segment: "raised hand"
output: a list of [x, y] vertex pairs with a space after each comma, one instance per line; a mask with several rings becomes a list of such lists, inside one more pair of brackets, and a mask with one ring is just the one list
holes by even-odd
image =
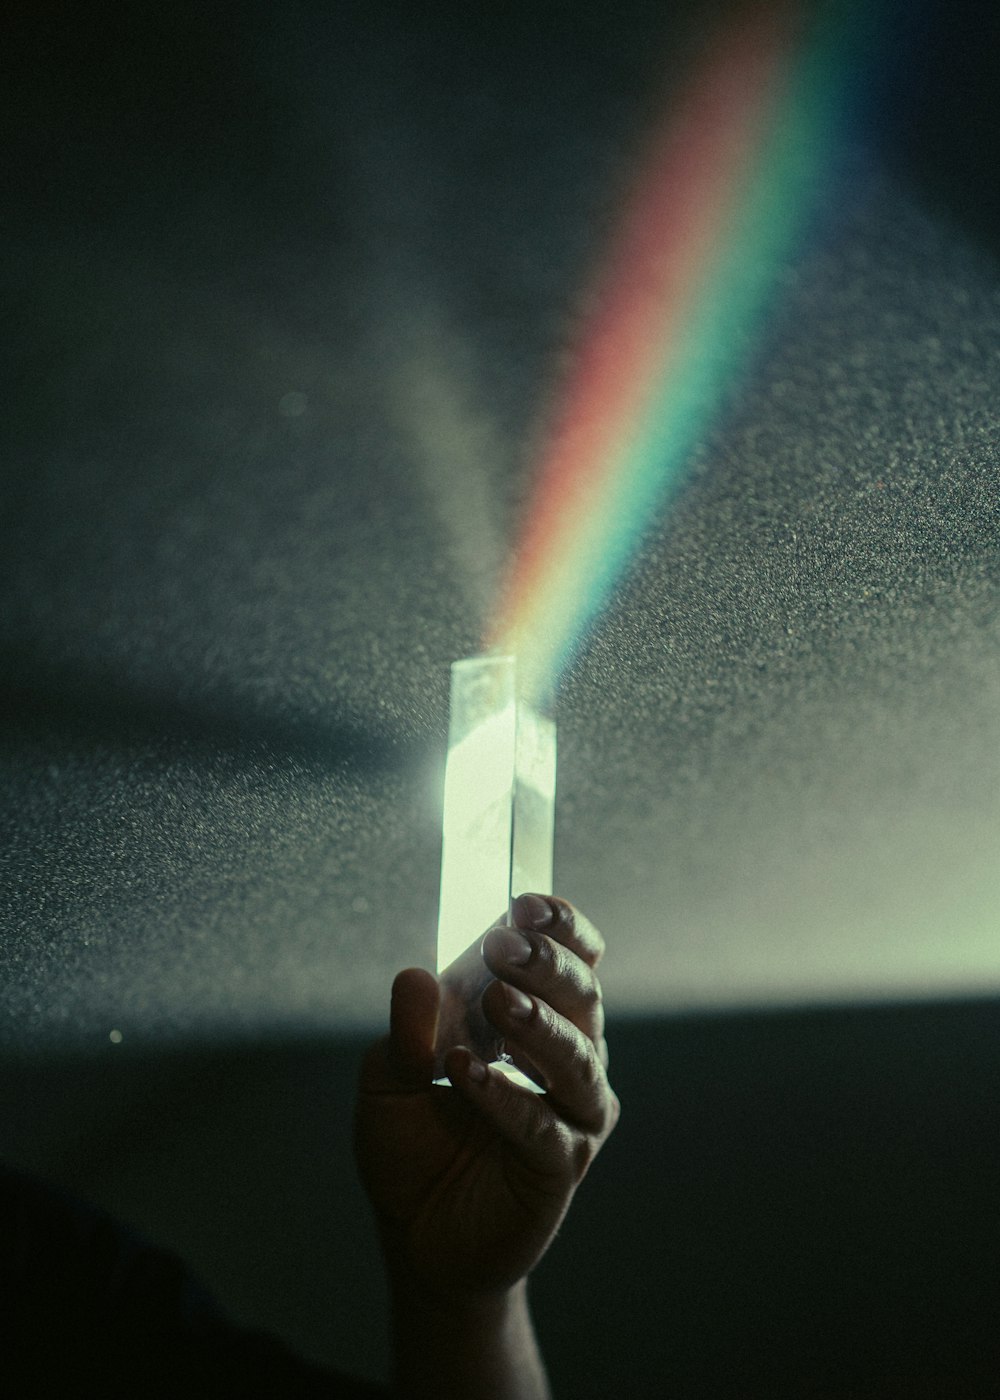
[[399, 973], [393, 985], [389, 1035], [371, 1047], [362, 1066], [355, 1126], [355, 1148], [361, 1179], [374, 1207], [390, 1272], [446, 1298], [474, 1300], [503, 1294], [531, 1271], [550, 1243], [584, 1174], [619, 1119], [620, 1103], [609, 1085], [601, 988], [594, 971], [606, 947], [599, 932], [565, 900], [525, 894], [513, 903], [515, 930], [498, 924], [483, 939], [483, 958], [495, 978], [483, 993], [483, 1010], [504, 1040], [516, 1064], [546, 1089], [542, 1096], [518, 1086], [463, 1047], [449, 1049], [443, 1062], [453, 1088], [432, 1084], [440, 989], [435, 976], [416, 967]]

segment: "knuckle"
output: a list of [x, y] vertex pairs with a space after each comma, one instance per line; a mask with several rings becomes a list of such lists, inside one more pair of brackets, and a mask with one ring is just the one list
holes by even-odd
[[553, 896], [551, 901], [557, 911], [557, 923], [551, 934], [560, 943], [570, 946], [588, 966], [593, 967], [602, 959], [606, 951], [606, 942], [599, 930], [570, 903]]
[[540, 975], [549, 986], [562, 982], [582, 1004], [585, 1010], [592, 1013], [603, 1004], [603, 991], [599, 981], [581, 957], [572, 951], [545, 939], [544, 946], [540, 948], [537, 963]]
[[544, 1145], [555, 1137], [556, 1122], [549, 1113], [541, 1111], [535, 1104], [523, 1103], [524, 1126], [524, 1135], [527, 1141], [534, 1145]]
[[572, 1044], [572, 1073], [586, 1089], [593, 1089], [599, 1082], [603, 1072], [593, 1043], [582, 1036], [574, 1038]]
[[607, 1056], [607, 1047], [604, 1039], [606, 1027], [606, 1021], [603, 1003], [599, 1003], [592, 1014], [593, 1025], [592, 1036], [598, 1044], [604, 1043], [604, 1055]]
[[565, 1155], [565, 1125], [548, 1110], [544, 1108], [536, 1101], [522, 1103], [523, 1118], [521, 1128], [521, 1135], [525, 1145], [533, 1156], [543, 1158], [549, 1162], [558, 1161]]

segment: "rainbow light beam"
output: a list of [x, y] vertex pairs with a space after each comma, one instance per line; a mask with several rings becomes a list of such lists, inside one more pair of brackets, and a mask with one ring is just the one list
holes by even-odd
[[839, 148], [857, 87], [859, 55], [870, 50], [868, 13], [861, 4], [771, 3], [740, 7], [721, 29], [651, 148], [644, 175], [627, 205], [570, 378], [563, 389], [510, 576], [486, 637], [486, 648], [517, 655], [523, 695], [538, 707], [549, 702], [564, 668], [611, 592], [650, 517], [681, 480], [687, 461], [748, 354], [778, 275], [807, 227]]

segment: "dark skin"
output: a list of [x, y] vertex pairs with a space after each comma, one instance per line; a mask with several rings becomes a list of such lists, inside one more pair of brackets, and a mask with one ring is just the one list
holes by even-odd
[[[595, 970], [606, 947], [599, 932], [564, 899], [522, 895], [514, 904], [514, 922], [529, 944], [527, 961], [516, 965], [503, 957], [510, 931], [496, 925], [484, 938], [483, 956], [495, 979], [483, 993], [483, 1009], [520, 1065], [547, 1088], [543, 1096], [516, 1085], [461, 1046], [449, 1049], [444, 1066], [453, 1087], [432, 1084], [439, 988], [436, 976], [415, 967], [399, 972], [393, 984], [389, 1034], [371, 1047], [362, 1066], [355, 1124], [356, 1155], [362, 1182], [375, 1210], [391, 1284], [416, 1297], [437, 1299], [441, 1306], [489, 1311], [512, 1297], [546, 1251], [594, 1157], [617, 1123], [621, 1106], [608, 1081], [602, 994]], [[518, 1017], [508, 997], [511, 988], [528, 996], [527, 1015]], [[478, 1065], [487, 1071], [480, 1082], [473, 1076]]]

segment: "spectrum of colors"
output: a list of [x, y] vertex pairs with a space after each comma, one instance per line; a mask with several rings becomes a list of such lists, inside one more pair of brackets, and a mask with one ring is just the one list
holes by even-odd
[[772, 2], [741, 8], [718, 34], [672, 109], [623, 216], [568, 381], [563, 388], [510, 576], [487, 636], [487, 648], [518, 654], [523, 694], [534, 704], [550, 701], [559, 677], [625, 568], [643, 528], [681, 479], [693, 449], [718, 410], [724, 392], [747, 357], [776, 280], [816, 210], [817, 196], [842, 138], [860, 50], [869, 50], [859, 5], [821, 6]]

